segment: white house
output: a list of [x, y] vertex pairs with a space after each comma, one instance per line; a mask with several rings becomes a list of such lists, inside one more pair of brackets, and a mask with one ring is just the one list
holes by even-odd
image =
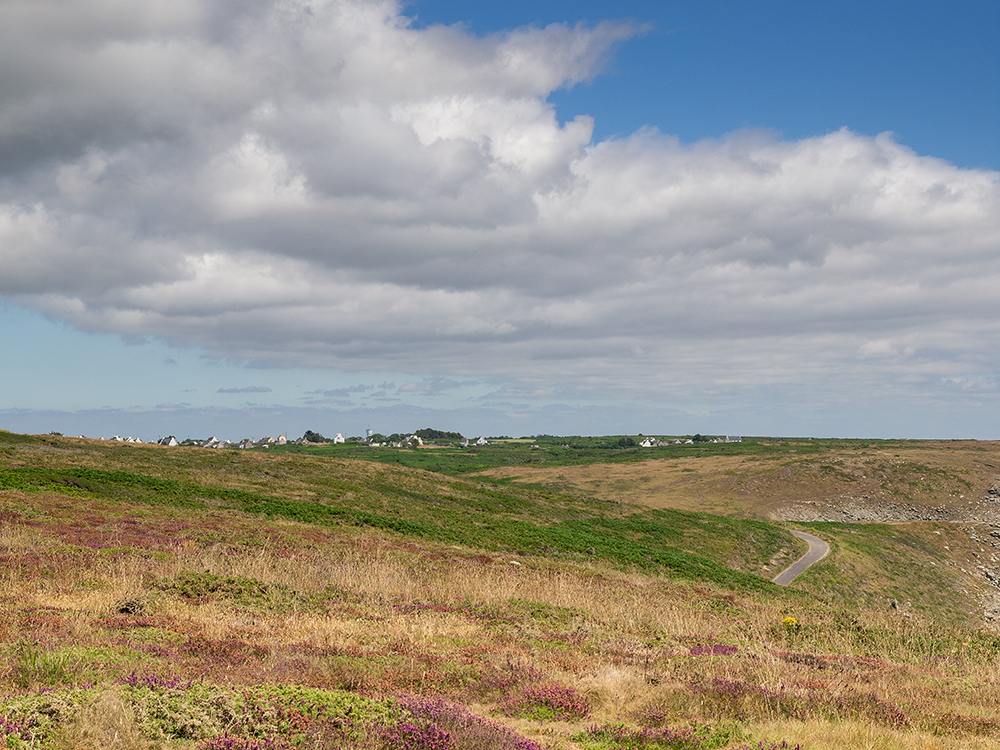
[[338, 432], [332, 441], [335, 444], [344, 444], [346, 441], [342, 433]]

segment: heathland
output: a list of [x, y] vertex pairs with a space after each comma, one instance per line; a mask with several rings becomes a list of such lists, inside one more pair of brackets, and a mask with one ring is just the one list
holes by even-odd
[[[10, 748], [105, 748], [615, 748], [1000, 748], [1000, 635], [997, 631], [1000, 445], [982, 442], [764, 440], [640, 449], [624, 437], [505, 440], [474, 448], [377, 449], [350, 445], [239, 451], [127, 444], [0, 432], [0, 650], [0, 736]], [[803, 529], [830, 542], [831, 553], [785, 589], [769, 581], [805, 550], [789, 530]]]

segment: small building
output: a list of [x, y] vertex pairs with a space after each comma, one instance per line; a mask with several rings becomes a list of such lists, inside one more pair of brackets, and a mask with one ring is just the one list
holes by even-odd
[[346, 441], [342, 433], [338, 432], [332, 440], [333, 444], [344, 444]]

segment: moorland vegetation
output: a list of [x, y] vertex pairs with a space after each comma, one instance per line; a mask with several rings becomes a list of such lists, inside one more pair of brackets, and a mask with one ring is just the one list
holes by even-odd
[[[0, 433], [0, 739], [16, 748], [377, 748], [381, 749], [612, 748], [1000, 748], [1000, 637], [989, 619], [999, 530], [991, 516], [1000, 447], [986, 443], [764, 440], [645, 449], [618, 445], [619, 438], [536, 438], [468, 449], [384, 450], [347, 445], [211, 451]], [[805, 529], [831, 542], [831, 554], [785, 589], [769, 581], [805, 549], [788, 529]], [[908, 517], [878, 524], [848, 518], [886, 503]]]

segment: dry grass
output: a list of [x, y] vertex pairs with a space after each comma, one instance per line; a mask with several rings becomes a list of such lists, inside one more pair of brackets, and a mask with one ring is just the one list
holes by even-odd
[[110, 689], [103, 692], [92, 704], [82, 707], [72, 719], [61, 727], [52, 739], [53, 750], [152, 750], [153, 744], [142, 737], [141, 728], [133, 712], [116, 689]]
[[[34, 637], [51, 649], [60, 644], [82, 654], [136, 644], [143, 629], [152, 626], [189, 648], [163, 662], [126, 649], [117, 659], [78, 668], [77, 678], [98, 680], [141, 668], [221, 680], [284, 680], [379, 691], [400, 687], [461, 695], [462, 683], [452, 676], [496, 669], [512, 660], [588, 695], [594, 712], [586, 721], [547, 723], [510, 719], [522, 731], [572, 747], [568, 737], [593, 722], [639, 721], [655, 706], [665, 707], [664, 720], [712, 719], [712, 709], [689, 686], [722, 680], [826, 700], [873, 693], [905, 710], [916, 725], [929, 707], [961, 717], [984, 716], [1000, 722], [997, 653], [964, 645], [932, 662], [918, 644], [927, 628], [894, 612], [866, 612], [861, 620], [885, 642], [858, 642], [852, 626], [838, 625], [841, 614], [805, 599], [800, 605], [590, 566], [583, 567], [526, 559], [518, 566], [505, 559], [357, 531], [296, 549], [233, 545], [183, 543], [158, 554], [80, 554], [60, 565], [59, 526], [6, 523], [0, 529], [0, 554], [41, 556], [34, 575], [6, 575], [0, 584], [0, 597], [9, 604], [3, 632], [7, 644]], [[1000, 747], [997, 741], [962, 730], [962, 718], [942, 736], [852, 719], [783, 718], [771, 707], [746, 700], [748, 715], [739, 717], [751, 737], [788, 738], [816, 750], [839, 747], [914, 748]], [[59, 734], [60, 747], [147, 747], [133, 719], [111, 690]], [[278, 611], [224, 597], [183, 598], [155, 586], [187, 573], [260, 581], [296, 595], [300, 604]], [[125, 599], [145, 602], [146, 614], [125, 617], [115, 610]], [[778, 623], [791, 612], [807, 627], [795, 634], [783, 633]], [[309, 527], [279, 522], [272, 532], [309, 535]], [[225, 649], [230, 663], [213, 663], [197, 649]], [[314, 607], [307, 602], [333, 590], [338, 597]], [[251, 645], [261, 650], [257, 656], [241, 656]], [[81, 515], [91, 511], [82, 500], [75, 507]], [[108, 618], [125, 621], [109, 632]], [[711, 652], [720, 643], [733, 651]], [[475, 703], [488, 713], [493, 703]]]
[[[838, 748], [935, 749], [1000, 747], [1000, 643], [980, 630], [947, 624], [913, 610], [863, 607], [801, 592], [750, 593], [615, 570], [599, 563], [575, 564], [525, 556], [511, 558], [366, 530], [315, 527], [216, 510], [192, 512], [164, 507], [131, 507], [78, 497], [0, 491], [0, 631], [0, 693], [9, 694], [76, 683], [103, 687], [52, 735], [51, 748], [153, 747], [114, 682], [133, 671], [229, 685], [288, 683], [347, 689], [378, 697], [401, 691], [449, 697], [563, 749], [578, 747], [572, 736], [593, 724], [622, 721], [635, 726], [684, 725], [690, 720], [739, 722], [747, 741], [786, 739], [813, 750]], [[586, 696], [593, 712], [584, 720], [544, 721], [499, 715], [499, 706], [518, 685], [553, 681]], [[907, 532], [922, 545], [945, 539], [963, 555], [965, 531], [936, 535], [931, 525]], [[708, 487], [711, 481], [673, 467], [677, 480]], [[831, 564], [863, 564], [845, 551], [831, 557]], [[103, 540], [88, 547], [88, 532], [99, 524]], [[739, 482], [738, 474], [715, 479], [717, 487]], [[782, 626], [785, 617], [795, 617], [798, 627]], [[652, 470], [626, 465], [613, 470]]]

